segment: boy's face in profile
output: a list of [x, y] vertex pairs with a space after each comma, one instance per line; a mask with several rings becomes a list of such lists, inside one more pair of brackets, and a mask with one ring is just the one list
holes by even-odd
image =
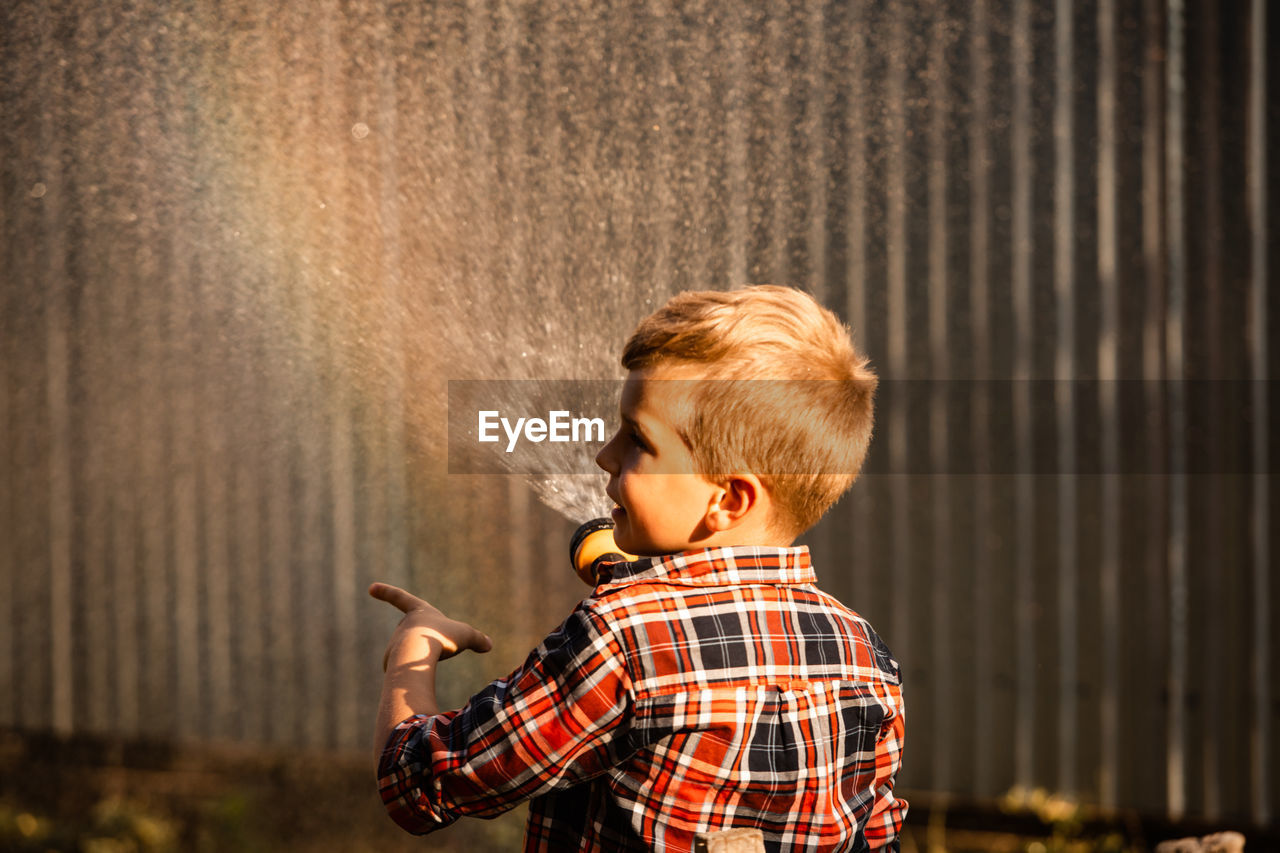
[[704, 522], [708, 510], [715, 506], [720, 489], [696, 472], [692, 455], [675, 427], [681, 407], [687, 404], [688, 380], [694, 377], [687, 368], [659, 365], [630, 372], [622, 390], [620, 405], [621, 423], [617, 432], [595, 458], [598, 465], [611, 475], [606, 492], [617, 505], [612, 514], [615, 525], [614, 538], [619, 547], [639, 557], [669, 554], [704, 547], [698, 543], [710, 535]]

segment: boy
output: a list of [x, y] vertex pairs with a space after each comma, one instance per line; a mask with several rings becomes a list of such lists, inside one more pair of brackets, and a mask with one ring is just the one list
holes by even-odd
[[769, 850], [894, 850], [907, 804], [892, 793], [905, 733], [898, 664], [866, 622], [815, 587], [806, 549], [789, 547], [853, 482], [870, 440], [875, 379], [836, 318], [799, 290], [761, 285], [730, 292], [681, 293], [640, 324], [625, 348], [620, 428], [596, 458], [609, 477], [616, 543], [639, 560], [620, 564], [515, 673], [481, 691], [460, 711], [440, 714], [434, 695], [434, 664], [465, 649], [488, 651], [488, 637], [401, 590], [376, 583], [369, 592], [406, 612], [389, 646], [375, 745], [382, 796], [394, 820], [412, 832], [428, 832], [465, 815], [493, 816], [531, 798], [525, 850], [691, 850], [696, 833], [739, 827], [758, 827]]

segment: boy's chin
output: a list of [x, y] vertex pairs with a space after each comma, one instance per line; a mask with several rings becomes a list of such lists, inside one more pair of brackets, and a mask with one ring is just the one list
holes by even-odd
[[615, 508], [612, 513], [614, 524], [613, 536], [615, 545], [624, 553], [640, 557], [654, 556], [663, 553], [653, 548], [653, 544], [633, 535], [625, 511], [620, 508]]
[[623, 539], [631, 539], [629, 520], [625, 511], [621, 507], [615, 506], [610, 513], [610, 517], [613, 523], [613, 529], [612, 533], [614, 541], [619, 547], [631, 553], [634, 553], [623, 544]]
[[632, 535], [623, 510], [615, 509], [612, 516], [614, 521], [613, 538], [615, 544], [619, 550], [627, 554], [638, 556], [649, 556], [644, 547], [646, 543], [637, 540]]
[[614, 543], [622, 552], [639, 557], [652, 557], [670, 555], [697, 547], [693, 545], [664, 547], [647, 536], [639, 534], [632, 528], [627, 511], [619, 507], [615, 507], [610, 514], [614, 524], [613, 535]]

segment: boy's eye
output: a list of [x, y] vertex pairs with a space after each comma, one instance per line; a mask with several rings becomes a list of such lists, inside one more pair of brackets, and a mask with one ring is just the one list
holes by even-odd
[[630, 431], [630, 437], [633, 443], [643, 450], [647, 450], [648, 446], [639, 432], [634, 429]]

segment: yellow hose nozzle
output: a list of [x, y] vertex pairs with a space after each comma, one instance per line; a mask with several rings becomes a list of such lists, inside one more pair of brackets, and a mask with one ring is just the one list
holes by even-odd
[[583, 523], [571, 538], [570, 549], [571, 564], [579, 577], [591, 587], [608, 581], [611, 577], [610, 567], [612, 563], [631, 561], [637, 558], [620, 550], [613, 539], [613, 522], [605, 517]]

